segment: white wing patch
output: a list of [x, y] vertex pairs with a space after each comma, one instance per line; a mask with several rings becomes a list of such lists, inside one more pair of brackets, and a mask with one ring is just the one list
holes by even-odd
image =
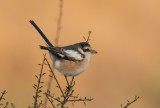
[[63, 54], [57, 53], [59, 56], [63, 58], [65, 56]]
[[66, 49], [62, 50], [65, 52], [67, 56], [71, 57], [77, 60], [83, 60], [83, 58], [79, 52], [72, 50], [64, 50]]

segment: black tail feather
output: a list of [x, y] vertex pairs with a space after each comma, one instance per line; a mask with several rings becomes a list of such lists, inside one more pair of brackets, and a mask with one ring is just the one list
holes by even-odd
[[47, 50], [48, 50], [48, 47], [42, 46], [40, 44], [40, 49]]
[[53, 47], [53, 45], [51, 43], [44, 34], [41, 30], [36, 24], [33, 20], [28, 21], [30, 22], [39, 33], [46, 43], [49, 47]]

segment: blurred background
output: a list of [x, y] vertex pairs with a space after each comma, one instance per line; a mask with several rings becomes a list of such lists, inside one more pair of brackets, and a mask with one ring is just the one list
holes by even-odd
[[[58, 46], [70, 45], [79, 42], [84, 41], [83, 36], [88, 36], [88, 30], [92, 31], [90, 44], [100, 53], [91, 57], [91, 62], [87, 70], [76, 78], [76, 91], [82, 97], [86, 96], [95, 98], [93, 102], [87, 102], [87, 106], [84, 106], [83, 103], [76, 103], [75, 108], [120, 108], [122, 103], [124, 106], [128, 100], [133, 100], [135, 95], [140, 96], [140, 99], [128, 108], [160, 108], [160, 44], [160, 0], [81, 0], [64, 0], [62, 24], [62, 28]], [[45, 44], [37, 32], [29, 22], [30, 19], [34, 20], [47, 36], [54, 44], [59, 10], [59, 0], [1, 0], [0, 7], [0, 71], [0, 91], [7, 89], [8, 93], [5, 98], [16, 105], [16, 108], [25, 108], [32, 104], [35, 91], [32, 86], [36, 81], [35, 74], [39, 74], [41, 68], [37, 64], [41, 63], [43, 59], [43, 54], [46, 53], [49, 59], [48, 53], [39, 49], [39, 45], [45, 45]], [[64, 77], [56, 71], [56, 74], [62, 85], [66, 84]], [[45, 81], [44, 86], [47, 86], [47, 84], [49, 77], [47, 76], [41, 80]], [[53, 89], [52, 92], [59, 92], [58, 89]], [[48, 73], [48, 67], [44, 68]], [[56, 84], [53, 82], [52, 87]]]

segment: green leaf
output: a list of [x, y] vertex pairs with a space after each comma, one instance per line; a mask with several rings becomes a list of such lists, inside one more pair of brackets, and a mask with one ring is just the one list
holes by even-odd
[[44, 63], [44, 65], [49, 65], [46, 63]]
[[52, 104], [54, 100], [52, 99], [50, 99], [50, 100]]
[[42, 96], [38, 95], [36, 96], [39, 98]]
[[58, 84], [56, 87], [59, 88]]
[[85, 106], [87, 105], [85, 104], [87, 103], [83, 102]]
[[50, 90], [47, 90], [47, 93], [50, 94]]
[[41, 74], [43, 75], [47, 74], [45, 73]]
[[137, 96], [135, 96], [135, 101], [137, 98]]
[[10, 102], [6, 102], [6, 106], [8, 106], [8, 103]]
[[122, 108], [122, 104], [121, 103], [121, 108]]
[[75, 80], [74, 83], [73, 85], [75, 85]]
[[16, 106], [12, 103], [11, 102], [11, 106], [14, 108]]
[[40, 88], [44, 87], [42, 86], [38, 87]]
[[88, 31], [89, 36], [92, 32], [93, 31]]
[[57, 100], [60, 100], [60, 97], [57, 97]]
[[39, 90], [38, 93], [42, 92], [42, 90]]
[[49, 77], [53, 78], [52, 74], [51, 76], [50, 74]]
[[75, 90], [72, 90], [72, 94], [74, 91]]
[[59, 103], [55, 106], [60, 106], [62, 104], [60, 103]]
[[33, 86], [34, 89], [37, 89], [35, 88], [37, 87]]
[[74, 103], [72, 101], [72, 106], [74, 106]]
[[35, 76], [38, 80], [38, 76], [36, 75]]

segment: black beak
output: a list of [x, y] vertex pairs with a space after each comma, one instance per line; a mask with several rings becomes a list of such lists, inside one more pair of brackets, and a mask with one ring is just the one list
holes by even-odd
[[95, 54], [99, 53], [95, 50], [92, 49], [90, 50], [91, 54]]

